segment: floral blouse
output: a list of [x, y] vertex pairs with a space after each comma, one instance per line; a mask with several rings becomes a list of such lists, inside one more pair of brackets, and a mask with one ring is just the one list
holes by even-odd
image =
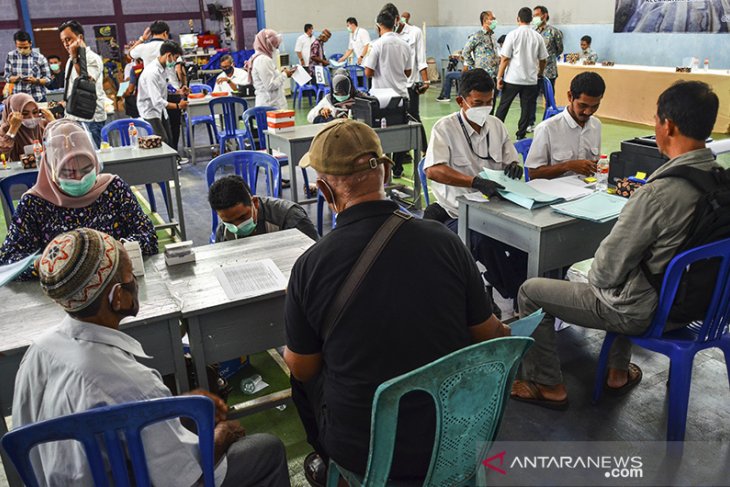
[[[34, 195], [23, 195], [14, 213], [8, 234], [0, 250], [0, 265], [8, 264], [22, 259], [38, 250], [42, 250], [58, 234], [78, 228], [85, 227], [102, 231], [117, 239], [123, 238], [139, 242], [143, 255], [150, 255], [158, 253], [157, 237], [154, 227], [149, 217], [145, 215], [128, 185], [121, 179], [116, 177], [94, 203], [84, 208], [70, 208], [60, 207]], [[36, 276], [34, 270], [30, 268], [19, 277], [22, 281]]]

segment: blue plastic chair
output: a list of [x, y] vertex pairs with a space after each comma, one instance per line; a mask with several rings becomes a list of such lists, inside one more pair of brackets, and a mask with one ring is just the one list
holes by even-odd
[[316, 95], [316, 101], [318, 102], [325, 96], [331, 92], [331, 74], [329, 69], [326, 66], [323, 71], [325, 76], [325, 84], [316, 83], [317, 90]]
[[[319, 235], [323, 237], [323, 230], [324, 222], [323, 224], [324, 208], [326, 205], [326, 201], [321, 191], [317, 191], [317, 230]], [[333, 230], [336, 226], [336, 215], [333, 211], [332, 215], [331, 228]]]
[[[109, 134], [117, 131], [121, 146], [126, 146], [130, 145], [130, 141], [128, 133], [129, 124], [133, 122], [138, 131], [143, 128], [148, 136], [154, 134], [153, 128], [149, 123], [142, 119], [126, 118], [112, 121], [103, 127], [101, 131], [101, 140], [105, 142], [109, 142]], [[146, 184], [145, 186], [152, 212], [157, 212], [157, 207], [152, 184]], [[159, 182], [158, 184], [162, 193], [168, 212], [170, 207], [165, 183]]]
[[566, 107], [558, 107], [555, 100], [553, 88], [548, 78], [543, 78], [543, 83], [545, 102], [546, 107], [544, 113], [543, 120], [549, 119], [549, 118], [562, 112]]
[[237, 140], [239, 150], [244, 150], [246, 141], [251, 137], [247, 129], [238, 129], [239, 112], [241, 115], [249, 108], [247, 103], [243, 98], [232, 96], [226, 96], [212, 99], [209, 103], [211, 114], [214, 120], [217, 115], [216, 109], [220, 108], [222, 121], [222, 134], [215, 123], [213, 126], [214, 132], [220, 148], [220, 154], [224, 154], [226, 150], [226, 140]]
[[369, 91], [368, 87], [367, 78], [365, 74], [365, 68], [359, 65], [350, 65], [346, 68], [349, 70], [351, 80], [356, 90], [366, 93]]
[[[29, 171], [12, 175], [1, 180], [0, 181], [0, 191], [10, 213], [13, 214], [15, 210], [11, 190], [15, 186], [24, 186], [27, 188], [31, 188], [37, 182], [38, 171]], [[6, 227], [9, 228], [11, 223], [10, 221], [6, 221]]]
[[428, 188], [427, 178], [424, 167], [425, 162], [425, 158], [422, 158], [419, 163], [417, 168], [419, 177], [421, 184], [424, 196], [425, 205], [427, 206], [430, 204], [430, 200]]
[[[213, 117], [206, 115], [194, 116], [188, 124], [188, 114], [186, 110], [184, 113], [186, 132], [186, 139], [188, 142], [188, 146], [192, 147], [192, 141], [194, 138], [194, 130], [197, 125], [205, 125], [208, 133], [210, 143], [213, 144], [215, 139], [213, 129], [214, 131], [215, 123]], [[189, 86], [191, 93], [200, 93], [207, 94], [212, 92], [212, 88], [208, 85], [204, 83], [191, 83]]]
[[318, 90], [315, 84], [310, 83], [303, 85], [297, 85], [295, 90], [294, 97], [294, 108], [297, 108], [297, 102], [299, 108], [302, 109], [302, 98], [306, 93], [309, 103], [309, 107], [313, 106], [312, 96], [317, 97]]
[[[233, 151], [228, 153], [220, 155], [209, 162], [206, 168], [206, 178], [208, 189], [213, 184], [217, 171], [225, 167], [232, 167], [235, 174], [243, 178], [249, 186], [253, 195], [257, 194], [258, 171], [263, 168], [266, 175], [266, 195], [277, 198], [281, 196], [281, 174], [278, 162], [274, 157], [262, 152], [250, 151]], [[215, 210], [211, 209], [212, 219], [212, 230], [209, 243], [215, 243], [215, 235], [218, 225], [218, 216]]]
[[517, 151], [522, 157], [523, 166], [524, 172], [524, 178], [525, 182], [530, 181], [529, 176], [528, 167], [526, 166], [526, 162], [533, 139], [529, 138], [530, 139], [525, 139], [519, 140], [514, 143], [514, 146]]
[[329, 56], [328, 55], [328, 60], [331, 61], [337, 61], [345, 54], [343, 53], [336, 53]]
[[[265, 151], [268, 149], [264, 132], [268, 127], [268, 125], [266, 113], [277, 109], [274, 107], [263, 106], [265, 107], [259, 107], [249, 108], [243, 115], [243, 120], [245, 121], [248, 133], [250, 146], [256, 150]], [[300, 168], [302, 173], [305, 194], [310, 198], [309, 187], [309, 180], [306, 168]], [[281, 166], [289, 165], [289, 161], [286, 155], [282, 154], [273, 156]], [[254, 140], [254, 122], [256, 130], [256, 136], [258, 140], [258, 145]]]
[[[667, 268], [659, 298], [659, 303], [651, 324], [643, 336], [626, 336], [632, 343], [667, 356], [670, 360], [667, 441], [684, 441], [693, 361], [696, 352], [710, 348], [720, 348], [724, 353], [729, 376], [730, 376], [730, 334], [727, 329], [730, 318], [730, 239], [726, 239], [683, 252], [672, 259]], [[705, 318], [702, 322], [694, 322], [682, 328], [666, 332], [664, 328], [677, 293], [682, 275], [687, 267], [696, 262], [715, 258], [719, 260], [719, 269], [713, 293]], [[608, 356], [612, 345], [618, 334], [608, 332], [604, 341], [600, 355], [593, 395], [594, 403], [601, 398], [606, 378]]]
[[[528, 337], [505, 337], [482, 342], [459, 350], [410, 372], [380, 384], [374, 395], [371, 420], [370, 448], [365, 477], [357, 475], [330, 461], [327, 487], [337, 487], [340, 474], [352, 486], [390, 486], [388, 480], [394, 449], [398, 419], [398, 408], [401, 398], [406, 394], [416, 390], [425, 392], [432, 396], [436, 410], [436, 436], [432, 452], [431, 463], [423, 485], [446, 485], [457, 486], [477, 484], [475, 477], [484, 473], [479, 459], [485, 459], [498, 432], [518, 366], [524, 354], [535, 340]], [[481, 478], [478, 485], [486, 485]], [[475, 447], [481, 448], [481, 453], [475, 451]]]
[[[95, 486], [109, 486], [107, 469], [100, 444], [102, 436], [111, 469], [111, 476], [115, 486], [130, 486], [129, 471], [134, 473], [134, 485], [149, 487], [151, 483], [140, 431], [151, 424], [180, 417], [190, 418], [196, 422], [199, 442], [201, 465], [205, 486], [214, 487], [214, 405], [211, 399], [201, 396], [185, 396], [158, 399], [103, 407], [23, 426], [5, 434], [2, 439], [3, 448], [13, 463], [24, 483], [30, 487], [35, 487], [39, 485], [30, 460], [30, 451], [36, 444], [67, 440], [76, 440], [82, 443]], [[175, 472], [168, 472], [173, 479]]]

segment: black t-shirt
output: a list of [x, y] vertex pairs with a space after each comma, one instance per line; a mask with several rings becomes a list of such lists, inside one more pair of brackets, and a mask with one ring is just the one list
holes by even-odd
[[[288, 347], [297, 354], [324, 353], [324, 401], [326, 405], [326, 430], [322, 441], [332, 458], [346, 468], [364, 474], [369, 446], [371, 405], [375, 390], [382, 382], [422, 366], [472, 343], [468, 327], [480, 324], [489, 318], [492, 312], [481, 277], [470, 253], [455, 234], [439, 223], [425, 220], [411, 220], [401, 226], [371, 268], [322, 352], [320, 328], [333, 299], [365, 246], [377, 230], [398, 207], [392, 201], [377, 201], [359, 204], [339, 214], [337, 228], [305, 252], [293, 266], [287, 294], [285, 317]], [[400, 478], [425, 476], [430, 461], [435, 427], [435, 411], [432, 400], [424, 393], [410, 395], [401, 402], [396, 449], [391, 475]]]

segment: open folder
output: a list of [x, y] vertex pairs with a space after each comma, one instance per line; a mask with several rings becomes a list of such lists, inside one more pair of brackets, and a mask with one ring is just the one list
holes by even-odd
[[523, 181], [511, 179], [500, 170], [484, 169], [480, 174], [480, 176], [505, 186], [503, 190], [499, 190], [499, 194], [504, 198], [527, 209], [533, 209], [563, 201], [565, 199], [548, 194], [533, 188]]
[[579, 218], [602, 223], [617, 218], [628, 200], [628, 199], [618, 196], [609, 194], [605, 192], [595, 192], [589, 196], [573, 201], [552, 205], [553, 209], [558, 212], [575, 218]]

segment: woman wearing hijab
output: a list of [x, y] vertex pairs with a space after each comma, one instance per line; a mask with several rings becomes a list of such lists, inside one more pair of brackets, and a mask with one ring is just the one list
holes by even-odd
[[325, 123], [338, 118], [347, 118], [349, 112], [354, 104], [356, 96], [368, 96], [356, 90], [349, 76], [347, 70], [340, 68], [334, 72], [332, 79], [332, 90], [327, 96], [323, 97], [317, 105], [310, 110], [307, 116], [309, 123]]
[[[45, 247], [56, 235], [81, 227], [87, 227], [107, 233], [116, 239], [133, 240], [139, 242], [143, 255], [157, 254], [157, 236], [152, 222], [143, 212], [129, 186], [116, 175], [101, 173], [101, 168], [89, 133], [78, 123], [64, 118], [48, 125], [45, 134], [45, 146], [36, 184], [22, 196], [13, 216], [7, 237], [0, 250], [0, 265], [16, 262]], [[28, 279], [35, 275], [33, 269], [29, 269], [19, 278]]]
[[295, 69], [283, 68], [281, 72], [277, 70], [278, 48], [281, 42], [282, 36], [272, 29], [263, 29], [257, 34], [253, 45], [255, 52], [246, 65], [250, 73], [256, 95], [255, 106], [269, 106], [285, 110], [288, 106], [284, 90], [284, 85], [287, 80], [294, 73]]
[[0, 124], [0, 154], [4, 154], [7, 161], [18, 161], [24, 153], [25, 146], [32, 145], [35, 140], [41, 141], [47, 124], [55, 119], [48, 110], [41, 110], [31, 95], [23, 93], [16, 93], [7, 98], [4, 102], [4, 108], [2, 114], [2, 120]]

